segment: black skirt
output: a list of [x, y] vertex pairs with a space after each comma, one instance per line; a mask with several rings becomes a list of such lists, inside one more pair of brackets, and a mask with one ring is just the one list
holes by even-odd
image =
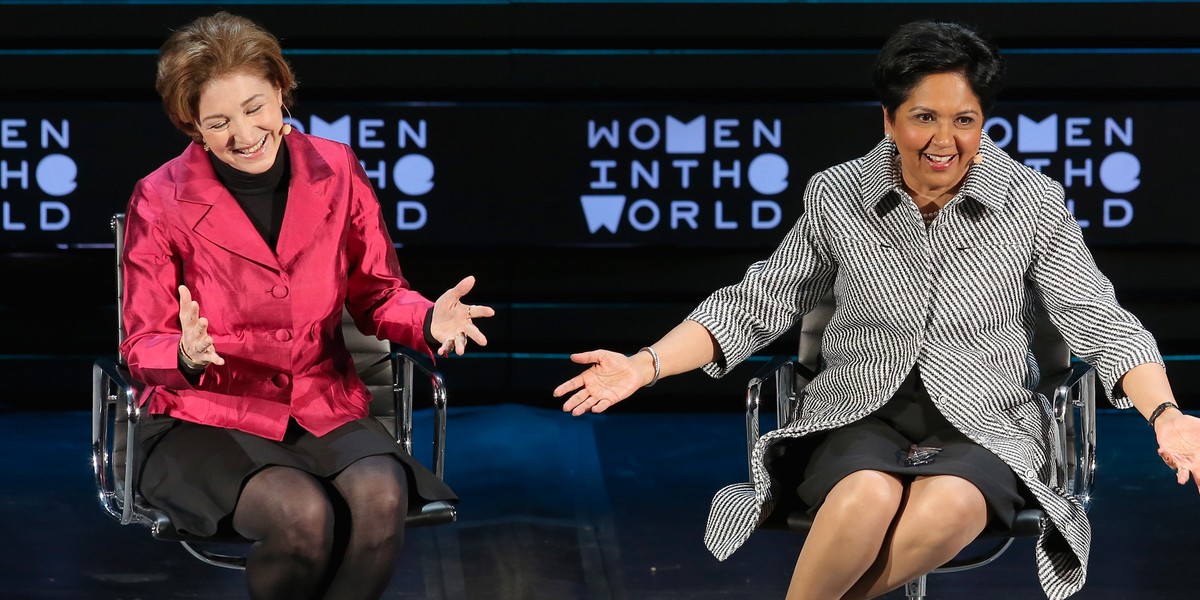
[[[804, 468], [804, 477], [795, 490], [813, 517], [830, 490], [847, 475], [860, 470], [874, 470], [900, 476], [909, 481], [918, 476], [953, 475], [967, 480], [980, 490], [989, 508], [988, 531], [1004, 532], [1010, 529], [1016, 514], [1026, 503], [1023, 487], [1012, 470], [997, 456], [968, 438], [947, 421], [933, 403], [919, 376], [915, 366], [900, 389], [886, 405], [863, 419], [826, 433], [815, 446]], [[941, 449], [936, 453], [929, 448]]]
[[180, 532], [204, 536], [232, 534], [231, 519], [243, 486], [252, 475], [269, 466], [285, 466], [300, 469], [322, 479], [330, 479], [359, 459], [379, 455], [392, 455], [403, 465], [408, 476], [409, 506], [411, 510], [433, 501], [458, 501], [453, 491], [402, 448], [375, 418], [369, 417], [347, 423], [319, 438], [291, 420], [282, 442], [231, 429], [202, 425], [159, 415], [147, 419], [140, 425], [144, 460], [140, 484], [140, 492], [150, 504], [165, 511]]

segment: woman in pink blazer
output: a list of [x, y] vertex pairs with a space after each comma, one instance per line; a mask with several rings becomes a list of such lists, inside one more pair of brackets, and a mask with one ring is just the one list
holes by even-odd
[[197, 20], [173, 33], [160, 51], [157, 86], [170, 119], [196, 143], [138, 183], [128, 206], [124, 261], [126, 291], [122, 307], [127, 334], [121, 348], [134, 377], [147, 385], [146, 459], [141, 491], [150, 502], [168, 512], [180, 529], [206, 535], [226, 528], [256, 541], [246, 564], [248, 584], [253, 598], [379, 598], [390, 579], [409, 505], [455, 499], [453, 492], [404, 451], [368, 413], [370, 394], [358, 378], [339, 331], [344, 307], [363, 332], [430, 353], [464, 352], [468, 338], [482, 345], [487, 341], [471, 319], [493, 316], [492, 309], [461, 302], [475, 281], [468, 277], [433, 303], [407, 287], [376, 198], [356, 157], [345, 145], [292, 131], [282, 116], [296, 82], [274, 36], [247, 20], [224, 12]]

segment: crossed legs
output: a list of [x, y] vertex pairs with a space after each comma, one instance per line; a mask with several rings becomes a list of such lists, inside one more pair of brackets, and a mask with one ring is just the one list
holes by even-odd
[[320, 480], [305, 472], [287, 467], [269, 467], [252, 476], [244, 487], [233, 516], [233, 527], [243, 536], [256, 540], [247, 561], [247, 582], [252, 599], [345, 598], [378, 598], [389, 583], [404, 530], [404, 516], [407, 511], [407, 478], [402, 466], [391, 456], [371, 456], [355, 462], [332, 479], [332, 492]]
[[896, 476], [876, 471], [858, 471], [844, 478], [830, 491], [818, 512], [796, 564], [786, 600], [873, 598], [898, 587], [948, 561], [982, 532], [987, 522], [987, 507], [983, 496], [973, 484], [956, 476], [919, 477], [907, 486]]

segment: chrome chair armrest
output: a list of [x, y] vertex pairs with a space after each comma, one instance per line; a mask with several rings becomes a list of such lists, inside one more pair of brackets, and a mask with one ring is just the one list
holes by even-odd
[[763, 385], [773, 379], [775, 388], [777, 427], [792, 421], [799, 413], [799, 405], [795, 391], [795, 379], [798, 365], [788, 356], [776, 356], [763, 366], [747, 384], [746, 397], [746, 415], [745, 419], [746, 433], [747, 464], [753, 480], [753, 449], [761, 433], [760, 412]]
[[412, 453], [413, 380], [415, 372], [419, 372], [430, 380], [432, 403], [434, 410], [433, 455], [433, 472], [440, 479], [444, 479], [445, 447], [447, 424], [447, 395], [444, 379], [429, 357], [404, 346], [394, 345], [389, 358], [392, 362], [393, 384], [393, 392], [396, 405], [396, 441], [402, 445], [406, 452]]
[[[124, 525], [140, 520], [135, 508], [135, 493], [140, 465], [140, 457], [137, 446], [138, 425], [142, 412], [136, 401], [137, 391], [142, 387], [132, 379], [125, 368], [110, 359], [99, 359], [93, 364], [92, 465], [100, 503], [105, 512]], [[126, 462], [119, 490], [115, 479], [117, 475], [109, 449], [110, 440], [114, 447], [123, 443]], [[113, 439], [116, 421], [120, 416], [114, 411], [121, 411], [126, 428], [123, 440]]]
[[1060, 384], [1054, 388], [1052, 406], [1057, 437], [1058, 451], [1055, 456], [1058, 484], [1065, 492], [1079, 498], [1086, 510], [1090, 502], [1096, 467], [1096, 394], [1095, 369], [1086, 363], [1076, 362]]

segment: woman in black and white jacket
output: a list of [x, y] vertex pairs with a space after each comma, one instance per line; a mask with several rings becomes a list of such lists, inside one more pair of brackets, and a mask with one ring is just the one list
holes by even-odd
[[[1037, 307], [1042, 306], [1076, 355], [1095, 366], [1108, 396], [1117, 407], [1135, 407], [1153, 423], [1163, 457], [1182, 483], [1200, 474], [1200, 420], [1178, 411], [1153, 337], [1116, 301], [1111, 284], [1096, 267], [1057, 182], [1011, 159], [983, 133], [983, 123], [1003, 79], [1003, 64], [995, 47], [961, 25], [926, 21], [905, 25], [888, 40], [876, 63], [874, 82], [883, 106], [884, 137], [868, 155], [814, 175], [805, 190], [803, 214], [770, 258], [752, 265], [740, 283], [718, 290], [661, 340], [631, 356], [600, 350], [573, 355], [572, 361], [592, 366], [554, 391], [573, 415], [603, 411], [660, 378], [700, 368], [717, 377], [782, 334], [831, 290], [837, 304], [823, 339], [824, 370], [806, 389], [804, 413], [794, 422], [761, 437], [755, 450], [754, 481], [725, 487], [714, 499], [705, 542], [717, 558], [725, 559], [745, 541], [775, 501], [763, 456], [771, 444], [812, 435], [812, 449], [796, 492], [816, 517], [792, 576], [788, 599], [876, 597], [945, 563], [986, 528], [1007, 529], [1026, 499], [1035, 499], [1053, 522], [1036, 547], [1039, 574], [1046, 595], [1057, 599], [1071, 595], [1083, 586], [1091, 531], [1080, 503], [1052, 489], [1049, 439], [1052, 426], [1045, 400], [1033, 391], [1039, 373], [1028, 357]], [[922, 455], [905, 455], [913, 445], [934, 449]]]

